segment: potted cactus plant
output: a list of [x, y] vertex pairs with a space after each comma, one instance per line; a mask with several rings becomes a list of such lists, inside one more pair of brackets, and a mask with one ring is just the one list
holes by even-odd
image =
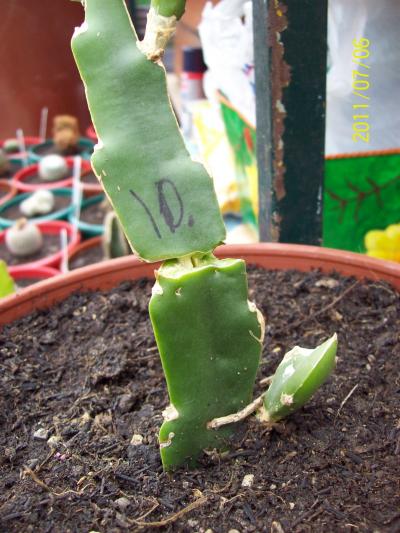
[[[0, 333], [0, 346], [6, 346], [8, 387], [23, 378], [22, 391], [33, 391], [35, 424], [27, 447], [3, 450], [6, 466], [26, 458], [21, 474], [26, 487], [47, 493], [31, 500], [41, 527], [82, 530], [143, 529], [164, 528], [171, 531], [294, 531], [306, 521], [317, 531], [336, 531], [355, 523], [360, 529], [379, 524], [378, 513], [385, 512], [381, 524], [394, 524], [397, 519], [393, 473], [397, 438], [394, 413], [387, 409], [383, 397], [395, 407], [395, 384], [382, 384], [382, 372], [393, 375], [396, 360], [385, 370], [374, 334], [389, 334], [382, 322], [373, 333], [362, 322], [349, 321], [346, 313], [358, 313], [357, 305], [375, 297], [373, 316], [384, 306], [391, 329], [399, 316], [398, 294], [387, 285], [365, 284], [353, 279], [314, 273], [307, 275], [271, 274], [270, 285], [264, 286], [265, 273], [251, 272], [252, 297], [274, 297], [274, 306], [261, 305], [267, 312], [266, 333], [275, 342], [267, 354], [275, 357], [275, 374], [266, 373], [253, 401], [253, 387], [260, 356], [264, 326], [260, 311], [249, 300], [244, 253], [251, 263], [277, 268], [295, 266], [304, 271], [318, 265], [328, 271], [337, 265], [341, 272], [362, 277], [368, 271], [399, 284], [399, 268], [351, 254], [313, 248], [272, 245], [226, 250], [231, 258], [220, 259], [214, 248], [224, 239], [224, 231], [211, 181], [205, 171], [188, 157], [169, 107], [162, 68], [158, 63], [161, 51], [184, 7], [184, 2], [153, 2], [144, 54], [138, 48], [123, 0], [85, 0], [86, 21], [74, 36], [73, 50], [84, 81], [99, 143], [92, 162], [130, 243], [142, 260], [128, 257], [81, 270], [37, 286], [3, 302], [0, 322], [23, 317]], [[280, 425], [279, 420], [299, 409], [333, 370], [337, 343], [334, 331], [345, 320], [346, 374], [334, 374], [325, 403]], [[115, 288], [120, 280], [150, 275], [157, 268], [150, 306], [150, 315], [167, 382], [170, 404], [164, 411], [164, 422], [157, 407], [165, 406], [155, 349], [144, 315], [150, 285], [143, 281]], [[315, 349], [292, 348], [282, 359], [288, 345], [281, 339], [304, 327], [303, 335], [312, 346], [329, 331], [331, 337]], [[30, 520], [9, 497], [2, 507], [5, 524], [18, 520], [25, 525]], [[368, 337], [368, 368], [351, 369], [351, 362], [359, 361], [359, 330]], [[373, 425], [362, 414], [362, 403], [377, 402]], [[357, 424], [347, 411], [350, 399], [356, 397], [360, 406]], [[163, 468], [155, 452], [155, 427], [162, 425], [159, 438]], [[6, 427], [19, 435], [26, 427], [13, 418]], [[111, 289], [110, 293], [70, 294], [75, 289], [100, 289]], [[23, 359], [28, 352], [45, 360], [42, 366]], [[381, 390], [373, 401], [367, 389], [372, 382]], [[359, 288], [356, 299], [347, 308], [344, 297]], [[374, 493], [373, 506], [365, 507], [365, 491]], [[375, 475], [377, 461], [384, 471], [389, 483]], [[6, 490], [17, 482], [6, 468]], [[20, 409], [26, 409], [16, 393], [11, 400]], [[316, 312], [314, 295], [326, 298]], [[243, 430], [238, 422], [256, 412]], [[312, 305], [296, 307], [306, 294]], [[380, 343], [390, 347], [394, 337], [382, 337]], [[140, 153], [128, 149], [140, 138]], [[63, 362], [55, 370], [50, 366], [55, 357]], [[35, 464], [36, 447], [42, 446], [42, 454]], [[24, 317], [33, 306], [42, 312]], [[357, 501], [344, 501], [349, 491]], [[374, 431], [372, 449], [368, 431]], [[15, 348], [17, 339], [26, 349]], [[379, 431], [391, 422], [383, 436]], [[50, 312], [45, 309], [59, 301]], [[174, 471], [171, 477], [161, 470]], [[112, 96], [113, 106], [105, 105]]]
[[[159, 61], [178, 20], [184, 12], [185, 2], [153, 2], [144, 39], [138, 47], [123, 1], [97, 4], [89, 0], [85, 4], [86, 17], [83, 25], [76, 30], [72, 43], [73, 52], [84, 83], [94, 126], [99, 140], [92, 158], [93, 169], [103, 184], [132, 248], [142, 260], [149, 262], [164, 261], [156, 273], [156, 280], [150, 305], [150, 314], [166, 378], [171, 404], [166, 411], [159, 437], [162, 461], [166, 470], [195, 464], [204, 449], [224, 449], [239, 420], [261, 407], [260, 419], [275, 421], [301, 407], [327, 378], [334, 366], [337, 342], [336, 335], [314, 350], [295, 348], [285, 356], [266, 394], [253, 404], [251, 400], [264, 334], [264, 319], [254, 304], [248, 301], [245, 261], [235, 259], [218, 260], [212, 252], [226, 237], [212, 181], [203, 167], [190, 159], [170, 106], [165, 87], [165, 73]], [[140, 156], [130, 149], [133, 139], [141, 138]], [[144, 112], [143, 98], [151, 104], [153, 113]], [[113, 106], [105, 105], [112, 93]]]

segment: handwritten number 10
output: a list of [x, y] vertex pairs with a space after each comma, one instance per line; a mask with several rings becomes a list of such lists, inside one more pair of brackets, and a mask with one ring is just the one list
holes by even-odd
[[[155, 182], [159, 206], [159, 211], [170, 231], [173, 233], [181, 226], [184, 215], [184, 208], [182, 199], [174, 183], [169, 179], [165, 178]], [[158, 238], [162, 238], [160, 230], [149, 208], [141, 197], [130, 188], [130, 192], [134, 198], [138, 201], [145, 211], [149, 219]], [[167, 201], [166, 195], [166, 191], [168, 188], [172, 190], [178, 202], [178, 212], [174, 215]], [[193, 226], [193, 219], [191, 215], [189, 218], [189, 226]]]

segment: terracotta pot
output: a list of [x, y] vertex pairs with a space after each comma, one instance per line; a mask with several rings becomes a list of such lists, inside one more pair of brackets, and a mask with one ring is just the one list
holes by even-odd
[[[248, 264], [254, 264], [269, 269], [296, 269], [307, 272], [317, 267], [327, 274], [333, 270], [345, 275], [387, 281], [400, 290], [400, 264], [388, 262], [349, 252], [301, 245], [281, 244], [256, 244], [254, 245], [228, 245], [218, 248], [216, 254], [221, 257], [244, 258]], [[0, 301], [0, 325], [7, 324], [28, 314], [34, 310], [48, 308], [64, 299], [76, 290], [106, 290], [114, 287], [124, 280], [145, 277], [154, 277], [154, 270], [160, 263], [152, 264], [142, 262], [132, 255], [122, 258], [103, 262], [96, 265], [81, 268], [51, 280], [44, 281], [23, 290], [17, 295], [12, 295]]]
[[[18, 190], [22, 192], [33, 192], [39, 189], [50, 189], [67, 188], [72, 186], [73, 179], [72, 175], [64, 179], [56, 181], [43, 181], [43, 183], [37, 184], [33, 184], [25, 183], [25, 180], [31, 175], [38, 172], [38, 164], [33, 164], [22, 169], [16, 173], [12, 181]], [[83, 160], [81, 165], [82, 173], [89, 172], [91, 169], [90, 162]], [[68, 166], [72, 172], [73, 166], [73, 158], [67, 157], [66, 159]]]
[[[73, 226], [67, 222], [63, 221], [52, 221], [39, 223], [37, 225], [45, 236], [46, 234], [55, 235], [59, 235], [62, 229], [67, 230], [68, 244], [68, 251], [70, 250], [80, 242], [81, 236], [79, 232], [77, 232]], [[51, 255], [38, 260], [20, 264], [15, 266], [15, 269], [24, 267], [25, 268], [36, 268], [44, 266], [47, 267], [58, 267], [62, 258], [62, 253], [61, 250]], [[0, 243], [4, 243], [5, 235], [8, 230], [0, 231]]]
[[17, 190], [14, 184], [10, 181], [1, 178], [0, 183], [0, 191], [5, 194], [4, 196], [0, 196], [0, 206], [4, 204], [16, 196]]

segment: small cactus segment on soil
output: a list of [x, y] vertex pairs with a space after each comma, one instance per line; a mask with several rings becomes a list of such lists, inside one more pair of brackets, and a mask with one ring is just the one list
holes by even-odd
[[212, 181], [202, 165], [193, 162], [186, 149], [170, 105], [166, 87], [165, 71], [161, 66], [148, 60], [137, 47], [136, 37], [123, 0], [85, 0], [86, 19], [82, 26], [76, 30], [72, 43], [73, 52], [86, 88], [87, 97], [93, 121], [99, 140], [92, 159], [93, 168], [101, 181], [120, 220], [132, 248], [147, 262], [184, 256], [196, 252], [206, 253], [215, 248], [226, 236]]
[[224, 448], [234, 429], [231, 424], [216, 430], [207, 428], [207, 423], [213, 419], [236, 412], [244, 407], [251, 401], [254, 382], [260, 356], [263, 327], [259, 321], [256, 307], [247, 301], [247, 281], [244, 261], [235, 259], [218, 260], [211, 255], [178, 261], [168, 261], [159, 270], [150, 305], [150, 314], [167, 382], [171, 405], [165, 412], [165, 420], [160, 432], [161, 456], [165, 470], [169, 470], [185, 464], [193, 466], [203, 449]]
[[285, 355], [274, 376], [271, 385], [264, 397], [264, 407], [262, 417], [271, 421], [280, 420], [303, 406], [326, 380], [334, 368], [337, 349], [337, 337], [335, 333], [330, 339], [314, 349], [308, 349], [296, 346]]

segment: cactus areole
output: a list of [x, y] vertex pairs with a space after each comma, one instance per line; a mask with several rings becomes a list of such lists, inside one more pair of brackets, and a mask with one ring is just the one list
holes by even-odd
[[[150, 304], [150, 315], [166, 378], [171, 405], [164, 412], [165, 420], [160, 432], [160, 448], [164, 469], [170, 470], [183, 465], [193, 466], [204, 449], [225, 449], [234, 430], [238, 412], [248, 413], [261, 351], [264, 329], [263, 317], [254, 304], [248, 301], [245, 263], [240, 260], [218, 260], [212, 254], [213, 249], [225, 239], [225, 232], [212, 181], [203, 166], [192, 161], [187, 151], [167, 94], [165, 71], [159, 60], [185, 8], [184, 0], [152, 0], [145, 38], [139, 43], [123, 0], [84, 0], [85, 22], [74, 32], [72, 50], [83, 81], [94, 126], [99, 140], [92, 157], [92, 165], [118, 217], [132, 250], [146, 262], [166, 261], [156, 273], [156, 282]], [[306, 380], [310, 365], [302, 364], [300, 368]], [[307, 389], [307, 398], [312, 394], [312, 382]], [[313, 384], [322, 382], [313, 375]]]

